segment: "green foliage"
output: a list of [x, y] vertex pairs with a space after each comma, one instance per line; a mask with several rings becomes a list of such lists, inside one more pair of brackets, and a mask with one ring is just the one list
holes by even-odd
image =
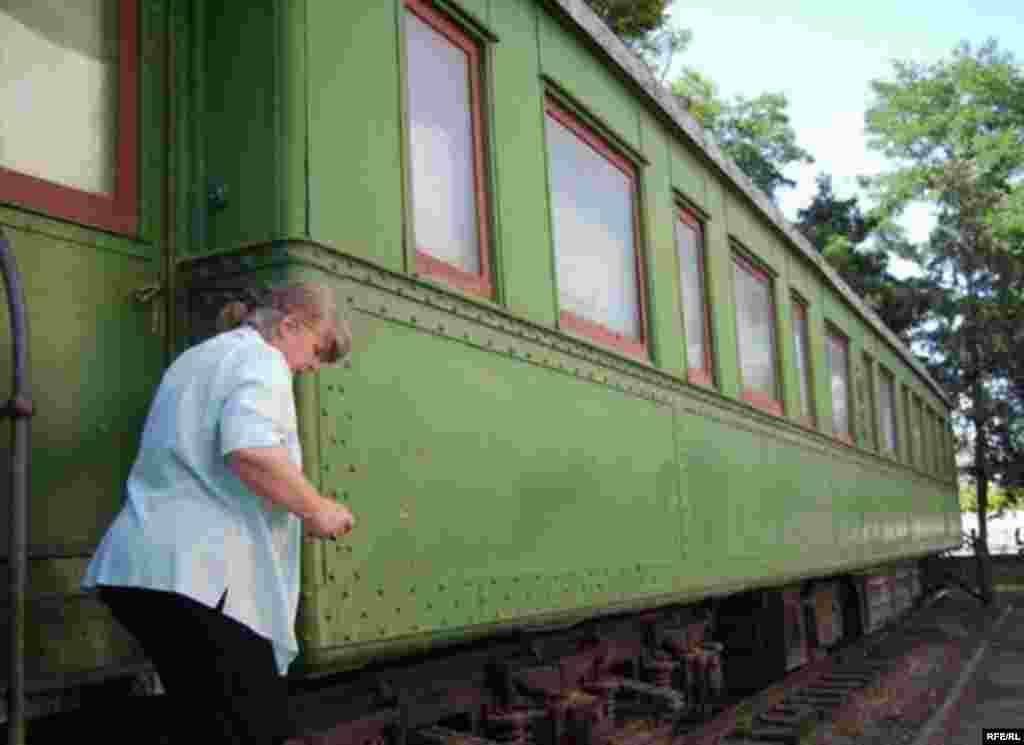
[[963, 43], [948, 58], [928, 66], [906, 61], [894, 63], [894, 80], [872, 82], [875, 100], [865, 115], [872, 146], [896, 163], [893, 168], [870, 181], [884, 218], [896, 215], [912, 201], [930, 202], [939, 217], [928, 242], [912, 253], [927, 273], [922, 283], [933, 298], [912, 335], [932, 373], [960, 405], [958, 414], [973, 450], [972, 475], [980, 518], [988, 509], [990, 483], [1006, 490], [1013, 485], [1024, 452], [1020, 420], [1024, 407], [1024, 382], [1020, 350], [1024, 337], [1024, 263], [1021, 183], [1024, 178], [1024, 72], [1009, 53], [1001, 51], [993, 40], [976, 50]]
[[692, 41], [693, 33], [690, 29], [666, 27], [635, 41], [627, 40], [627, 44], [637, 53], [661, 84], [665, 85], [665, 80], [675, 57], [684, 52]]
[[831, 177], [821, 173], [817, 179], [817, 192], [808, 206], [798, 211], [795, 226], [817, 249], [850, 287], [874, 309], [895, 334], [904, 335], [925, 312], [933, 298], [927, 285], [915, 279], [900, 280], [889, 274], [888, 267], [891, 253], [907, 253], [906, 242], [899, 227], [874, 215], [865, 215], [860, 208], [858, 198], [840, 199], [833, 193]]
[[663, 28], [668, 21], [667, 8], [672, 0], [586, 0], [587, 4], [595, 11], [616, 34], [626, 41], [638, 41]]
[[[780, 188], [795, 186], [795, 182], [783, 176], [783, 171], [789, 164], [814, 161], [811, 155], [796, 144], [796, 136], [788, 117], [788, 100], [783, 93], [765, 92], [751, 99], [740, 96], [728, 101], [721, 97], [714, 83], [693, 69], [685, 68], [670, 88], [711, 135], [721, 148], [758, 187], [774, 200]], [[666, 11], [671, 0], [585, 0], [588, 4], [643, 61], [663, 85], [674, 58], [685, 51], [694, 36], [689, 29], [670, 28]]]
[[[999, 486], [995, 486], [990, 491], [988, 497], [987, 514], [991, 515], [1000, 511], [1017, 507], [1022, 501], [1020, 497], [1024, 496], [1018, 491], [1005, 489]], [[975, 485], [968, 481], [961, 481], [959, 488], [959, 502], [961, 512], [978, 512], [977, 489]]]
[[787, 113], [788, 101], [784, 93], [765, 92], [751, 99], [738, 95], [731, 100], [726, 100], [721, 97], [715, 84], [696, 70], [685, 68], [672, 86], [673, 93], [684, 101], [691, 114], [713, 137], [721, 148], [757, 186], [774, 200], [780, 188], [795, 186], [795, 182], [783, 175], [783, 171], [788, 165], [801, 162], [814, 163], [813, 156], [796, 144], [796, 136]]

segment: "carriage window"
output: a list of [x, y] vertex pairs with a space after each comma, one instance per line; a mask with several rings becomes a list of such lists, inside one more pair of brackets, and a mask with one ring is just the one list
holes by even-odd
[[948, 477], [953, 477], [956, 473], [956, 442], [948, 419], [942, 417], [940, 420], [944, 445], [944, 474]]
[[914, 393], [912, 396], [913, 405], [912, 414], [912, 426], [915, 457], [914, 455], [915, 463], [920, 467], [925, 468], [927, 461], [925, 451], [924, 433], [922, 423], [922, 406], [920, 398]]
[[783, 410], [778, 388], [774, 306], [772, 280], [766, 272], [740, 256], [734, 255], [733, 260], [737, 334], [743, 398], [758, 407], [780, 416]]
[[866, 415], [864, 419], [865, 427], [863, 445], [872, 450], [878, 450], [878, 437], [877, 433], [878, 425], [876, 418], [877, 409], [875, 399], [875, 365], [871, 356], [866, 353], [863, 355], [864, 375], [864, 384], [865, 388], [863, 405]]
[[897, 428], [895, 406], [895, 385], [893, 375], [882, 367], [880, 373], [879, 400], [879, 419], [882, 437], [881, 442], [882, 446], [888, 453], [895, 455], [897, 451]]
[[487, 226], [488, 210], [485, 185], [481, 95], [481, 56], [479, 46], [447, 18], [423, 0], [406, 0], [405, 33], [411, 196], [417, 270], [473, 294], [492, 295]]
[[937, 476], [941, 473], [942, 463], [942, 440], [938, 417], [936, 413], [929, 408], [929, 431], [931, 447], [933, 474]]
[[706, 306], [705, 264], [703, 230], [701, 223], [688, 211], [680, 209], [676, 221], [676, 241], [679, 264], [680, 287], [687, 352], [688, 375], [690, 382], [712, 387], [713, 380], [710, 337]]
[[852, 438], [849, 373], [849, 343], [846, 337], [834, 329], [829, 329], [827, 336], [827, 362], [832, 402], [832, 429], [835, 436], [851, 444]]
[[923, 459], [925, 468], [930, 471], [934, 466], [934, 452], [932, 422], [931, 411], [925, 404], [922, 408], [922, 418], [921, 422], [922, 434], [922, 446], [924, 457]]
[[642, 281], [636, 234], [637, 185], [635, 167], [576, 117], [549, 99], [546, 106], [547, 144], [549, 160], [549, 180], [561, 326], [633, 355], [647, 356], [643, 327]]
[[903, 384], [902, 389], [902, 398], [906, 436], [905, 451], [906, 463], [913, 465], [915, 461], [914, 442], [915, 441], [911, 410], [911, 402], [910, 393], [907, 387]]
[[813, 427], [816, 421], [813, 404], [811, 370], [808, 316], [807, 304], [794, 293], [792, 300], [795, 355], [800, 393], [800, 416], [806, 424]]
[[133, 232], [136, 226], [136, 0], [84, 0], [71, 4], [0, 0], [0, 155], [0, 202], [12, 202], [59, 217], [120, 232]]

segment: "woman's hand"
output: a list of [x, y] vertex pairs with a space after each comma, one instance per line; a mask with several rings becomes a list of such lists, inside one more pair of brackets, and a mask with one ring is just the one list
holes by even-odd
[[292, 463], [287, 450], [280, 447], [265, 448], [250, 448], [233, 451], [228, 456], [229, 465], [242, 482], [254, 493], [295, 514], [305, 522], [309, 532], [318, 537], [326, 538], [348, 533], [355, 525], [354, 517], [348, 508], [320, 495], [296, 465]]
[[305, 519], [307, 530], [311, 535], [321, 538], [331, 538], [349, 533], [354, 527], [355, 519], [352, 513], [348, 508], [329, 499], [323, 499], [321, 508]]

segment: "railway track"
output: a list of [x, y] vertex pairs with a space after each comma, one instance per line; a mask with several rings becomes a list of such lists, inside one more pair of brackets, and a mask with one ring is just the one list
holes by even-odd
[[[874, 692], [897, 671], [905, 667], [921, 645], [922, 624], [913, 622], [927, 602], [876, 632], [841, 644], [762, 691], [741, 699], [728, 699], [721, 692], [719, 649], [676, 639], [678, 654], [660, 653], [653, 656], [632, 645], [604, 640], [577, 653], [549, 659], [542, 665], [510, 663], [497, 672], [497, 687], [510, 695], [481, 701], [474, 685], [467, 686], [463, 710], [433, 722], [425, 712], [402, 715], [401, 708], [353, 721], [289, 742], [293, 745], [383, 745], [396, 742], [414, 745], [751, 745], [808, 743], [856, 700]], [[663, 648], [673, 649], [670, 633]]]

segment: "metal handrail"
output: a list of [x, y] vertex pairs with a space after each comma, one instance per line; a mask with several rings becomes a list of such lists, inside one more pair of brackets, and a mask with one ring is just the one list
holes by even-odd
[[0, 411], [0, 416], [12, 418], [12, 444], [10, 534], [8, 549], [8, 561], [10, 585], [10, 676], [8, 690], [8, 745], [24, 745], [26, 738], [25, 696], [25, 628], [27, 573], [27, 509], [29, 478], [29, 421], [34, 412], [26, 377], [27, 346], [28, 342], [24, 297], [18, 272], [8, 240], [0, 232], [0, 264], [6, 291], [13, 345], [13, 377], [11, 399]]

